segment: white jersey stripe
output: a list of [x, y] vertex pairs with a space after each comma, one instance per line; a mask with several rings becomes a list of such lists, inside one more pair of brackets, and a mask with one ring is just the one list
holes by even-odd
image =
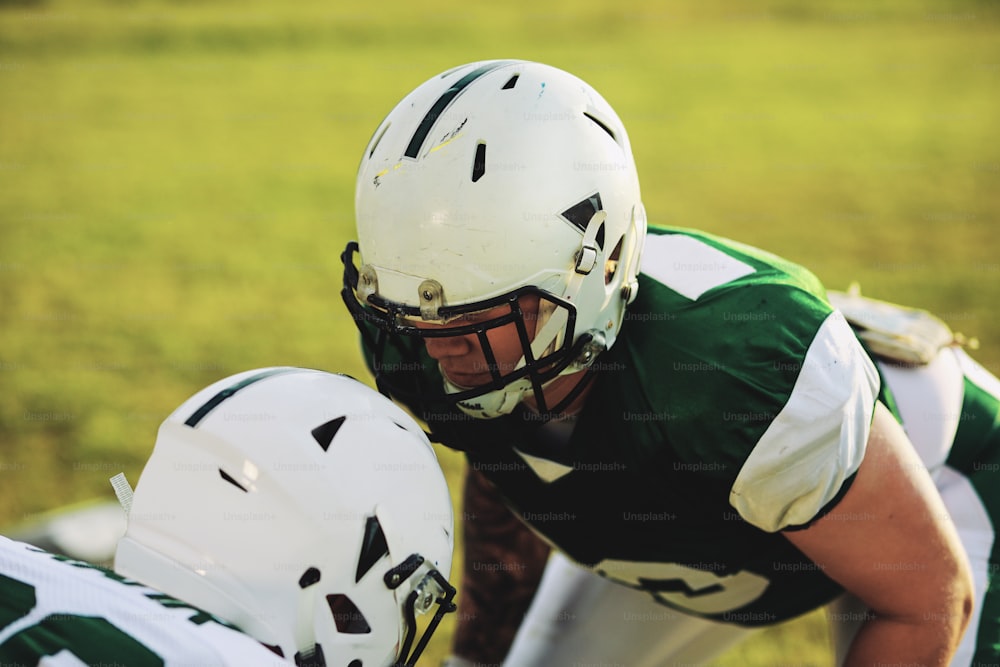
[[880, 362], [879, 367], [886, 382], [896, 401], [903, 427], [920, 458], [932, 473], [943, 465], [951, 449], [960, 420], [964, 395], [964, 382], [958, 360], [951, 350], [945, 350], [930, 363], [922, 366], [902, 366]]
[[695, 238], [683, 235], [663, 235], [651, 234], [646, 238], [641, 266], [641, 272], [691, 300], [696, 300], [705, 292], [755, 272], [753, 267]]

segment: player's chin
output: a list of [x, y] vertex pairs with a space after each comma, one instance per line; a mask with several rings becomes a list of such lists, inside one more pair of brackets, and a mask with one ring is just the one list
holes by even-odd
[[451, 384], [460, 389], [464, 390], [477, 388], [490, 382], [492, 377], [488, 374], [478, 373], [470, 373], [446, 369], [442, 367], [440, 370], [445, 379]]
[[445, 374], [445, 378], [449, 383], [458, 388], [464, 390], [474, 389], [489, 382], [489, 376], [484, 377], [477, 375], [453, 374]]

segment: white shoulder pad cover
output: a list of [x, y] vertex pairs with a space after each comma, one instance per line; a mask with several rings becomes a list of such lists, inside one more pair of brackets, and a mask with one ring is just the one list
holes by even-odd
[[858, 470], [864, 455], [879, 388], [878, 372], [842, 315], [835, 311], [823, 322], [807, 352], [800, 372], [788, 401], [771, 423], [744, 463], [730, 491], [730, 503], [746, 521], [763, 530], [772, 532], [807, 523], [837, 495], [845, 481]]

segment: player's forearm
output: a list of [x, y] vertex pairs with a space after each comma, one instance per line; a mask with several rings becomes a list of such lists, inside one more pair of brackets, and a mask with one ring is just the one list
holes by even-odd
[[[862, 628], [849, 651], [847, 665], [895, 664], [947, 665], [970, 618], [974, 597], [974, 585], [969, 565], [953, 522], [931, 478], [899, 423], [880, 402], [875, 410], [863, 460], [851, 486], [833, 511], [818, 519], [805, 529], [785, 532], [785, 536], [831, 578], [868, 605], [874, 615]], [[842, 521], [838, 517], [865, 516], [865, 521]]]
[[475, 663], [496, 665], [502, 663], [534, 595], [549, 552], [548, 547], [505, 507], [490, 483], [479, 473], [469, 469], [465, 482], [461, 518], [465, 544], [464, 565], [453, 646], [453, 652]]
[[875, 616], [863, 625], [851, 646], [843, 667], [856, 667], [883, 664], [920, 665], [926, 667], [945, 667], [949, 665], [968, 623], [970, 610], [956, 604], [956, 609], [937, 612], [927, 612], [918, 617], [900, 619]]

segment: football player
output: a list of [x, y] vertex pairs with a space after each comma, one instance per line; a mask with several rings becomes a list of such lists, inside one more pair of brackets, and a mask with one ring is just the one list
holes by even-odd
[[[471, 63], [433, 77], [405, 97], [377, 128], [362, 156], [356, 188], [357, 240], [345, 249], [344, 299], [363, 335], [364, 350], [381, 389], [420, 414], [440, 442], [467, 454], [464, 524], [467, 546], [453, 665], [702, 664], [751, 632], [833, 602], [840, 664], [956, 665], [995, 661], [1000, 597], [987, 591], [996, 564], [990, 516], [998, 498], [1000, 383], [956, 346], [950, 331], [930, 315], [841, 294], [850, 321], [808, 270], [748, 245], [689, 229], [649, 228], [628, 136], [615, 111], [591, 86], [566, 72], [541, 64], [513, 60]], [[499, 498], [524, 525], [507, 522]]]
[[[118, 544], [113, 572], [0, 537], [0, 663], [24, 665], [295, 665], [367, 667], [413, 665], [444, 613], [453, 609], [454, 590], [448, 582], [453, 541], [451, 500], [433, 450], [419, 426], [389, 400], [350, 377], [291, 367], [274, 367], [244, 372], [217, 382], [192, 396], [164, 421], [134, 494], [122, 477], [115, 480], [127, 518], [127, 530]], [[419, 637], [416, 616], [437, 609]]]

